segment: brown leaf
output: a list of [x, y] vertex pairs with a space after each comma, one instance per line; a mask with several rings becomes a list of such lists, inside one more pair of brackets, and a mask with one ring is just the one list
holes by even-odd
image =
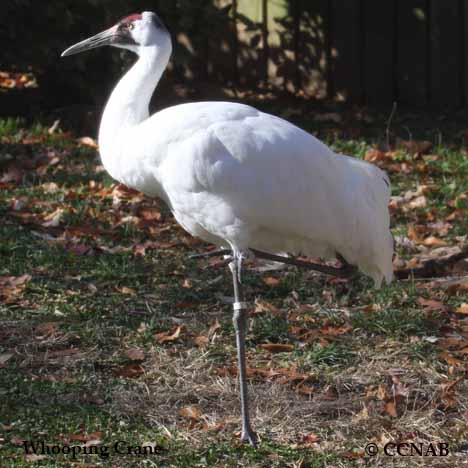
[[5, 367], [8, 360], [9, 360], [15, 355], [8, 353], [3, 353], [5, 354], [0, 354], [0, 369]]
[[386, 389], [384, 385], [379, 385], [376, 395], [379, 400], [385, 400], [389, 397], [388, 396]]
[[125, 286], [121, 288], [117, 288], [117, 291], [121, 292], [123, 294], [128, 295], [132, 295], [132, 296], [136, 294], [136, 291], [133, 289]]
[[158, 343], [162, 344], [167, 342], [171, 342], [176, 340], [181, 336], [183, 329], [184, 331], [184, 326], [179, 326], [177, 327], [171, 331], [158, 333], [154, 335], [155, 338]]
[[456, 310], [457, 313], [464, 314], [468, 314], [468, 303], [462, 303]]
[[24, 446], [25, 439], [21, 439], [14, 437], [13, 437], [10, 439], [10, 443], [17, 446]]
[[35, 330], [37, 335], [36, 337], [41, 339], [55, 335], [57, 333], [59, 325], [61, 325], [57, 322], [44, 322], [46, 323], [39, 324], [36, 328]]
[[187, 419], [191, 420], [196, 421], [200, 420], [202, 416], [202, 412], [197, 407], [189, 406], [191, 407], [186, 407], [182, 408], [179, 412], [179, 415]]
[[216, 318], [215, 322], [210, 327], [208, 331], [207, 336], [210, 338], [214, 335], [216, 331], [222, 328], [217, 318]]
[[426, 238], [425, 238], [422, 243], [426, 246], [431, 247], [440, 247], [445, 246], [448, 244], [445, 241], [435, 236], [430, 236]]
[[26, 274], [19, 277], [15, 277], [11, 276], [9, 277], [0, 277], [0, 286], [5, 286], [3, 285], [12, 286], [21, 286], [30, 281], [32, 277], [30, 275]]
[[265, 301], [256, 299], [255, 302], [255, 308], [253, 313], [255, 314], [264, 313], [270, 313], [277, 316], [282, 314], [278, 308], [271, 304]]
[[55, 212], [50, 213], [43, 218], [45, 220], [40, 224], [45, 227], [58, 227], [60, 224], [62, 220], [65, 211], [63, 208], [59, 208], [54, 211]]
[[261, 348], [271, 353], [273, 353], [290, 352], [294, 350], [294, 346], [290, 344], [272, 344], [268, 343], [270, 344], [264, 344], [260, 345]]
[[314, 433], [310, 433], [305, 435], [301, 438], [301, 444], [307, 445], [316, 443], [320, 441], [320, 437]]
[[432, 149], [433, 145], [431, 141], [424, 140], [420, 141], [416, 140], [398, 140], [398, 146], [402, 147], [409, 153], [421, 155], [427, 153]]
[[440, 352], [439, 357], [446, 361], [450, 366], [459, 367], [463, 367], [465, 364], [465, 362], [456, 358], [451, 355], [446, 351], [445, 351], [441, 353]]
[[419, 234], [418, 231], [414, 225], [410, 224], [407, 229], [407, 235], [410, 240], [417, 243], [421, 242], [421, 239]]
[[365, 458], [366, 456], [365, 452], [345, 452], [347, 453], [342, 453], [340, 456], [344, 458], [351, 459], [358, 459]]
[[365, 161], [372, 162], [379, 161], [383, 161], [389, 158], [388, 153], [386, 153], [377, 149], [371, 149], [365, 154], [364, 159]]
[[310, 396], [311, 395], [314, 393], [315, 393], [315, 389], [312, 387], [303, 384], [303, 383], [296, 385], [296, 391], [301, 394]]
[[145, 355], [143, 351], [139, 349], [135, 348], [130, 349], [126, 350], [125, 354], [130, 360], [135, 361], [144, 361], [145, 357]]
[[352, 330], [352, 327], [348, 325], [344, 325], [346, 326], [336, 327], [332, 327], [330, 326], [321, 328], [319, 332], [323, 334], [335, 336], [347, 333], [348, 331]]
[[138, 211], [138, 216], [147, 222], [155, 222], [159, 221], [163, 218], [162, 217], [161, 213], [157, 210], [153, 208], [143, 208]]
[[183, 284], [182, 282], [182, 287], [186, 289], [191, 289], [193, 286], [192, 281], [188, 279], [184, 279]]
[[144, 369], [141, 365], [137, 364], [129, 364], [120, 369], [116, 371], [116, 375], [121, 377], [128, 378], [136, 378], [140, 376], [140, 375], [144, 373]]
[[180, 303], [176, 303], [175, 306], [178, 309], [191, 309], [197, 306], [197, 304], [192, 302], [178, 302]]
[[11, 182], [16, 184], [20, 184], [22, 181], [24, 174], [23, 172], [16, 168], [12, 168], [1, 176], [0, 181], [2, 183], [9, 183]]
[[26, 454], [25, 457], [26, 461], [29, 462], [33, 463], [39, 461], [47, 459], [47, 456], [45, 455], [38, 455], [33, 453], [31, 454]]
[[78, 243], [76, 244], [72, 244], [66, 247], [66, 250], [78, 256], [84, 256], [88, 254], [92, 251], [92, 247], [85, 244]]
[[88, 136], [86, 136], [78, 139], [78, 143], [82, 146], [85, 146], [90, 147], [94, 149], [97, 149], [98, 147], [96, 140]]
[[90, 434], [72, 434], [68, 435], [68, 439], [77, 441], [82, 442], [87, 442], [91, 440], [101, 439], [103, 437], [103, 433], [102, 431], [98, 431]]
[[409, 209], [413, 210], [419, 208], [425, 208], [427, 205], [427, 198], [423, 195], [422, 195], [415, 198], [408, 202], [405, 206]]
[[388, 401], [385, 405], [385, 410], [390, 416], [395, 418], [398, 417], [395, 403], [392, 401]]
[[198, 347], [203, 348], [207, 347], [209, 343], [209, 339], [208, 337], [203, 335], [198, 335], [200, 336], [195, 337], [194, 342], [195, 340], [195, 343]]
[[280, 284], [280, 280], [276, 278], [272, 277], [265, 277], [264, 279], [263, 277], [263, 282], [267, 285], [271, 287], [275, 287], [279, 285]]
[[461, 338], [455, 337], [450, 337], [439, 340], [438, 344], [443, 348], [462, 348], [466, 346], [468, 346], [468, 340], [465, 340], [460, 337]]
[[448, 308], [445, 304], [439, 301], [431, 299], [426, 299], [420, 296], [417, 300], [419, 304], [423, 306], [424, 308], [428, 310], [435, 311], [445, 312], [449, 309]]

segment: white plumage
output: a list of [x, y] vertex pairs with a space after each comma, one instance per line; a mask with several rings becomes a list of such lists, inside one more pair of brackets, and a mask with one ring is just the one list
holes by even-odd
[[274, 253], [306, 254], [313, 257], [332, 258], [337, 252], [380, 285], [383, 278], [390, 282], [392, 275], [392, 239], [389, 229], [388, 203], [390, 192], [388, 178], [381, 170], [366, 162], [335, 153], [314, 137], [286, 121], [241, 104], [222, 102], [205, 102], [178, 105], [157, 113], [138, 125], [107, 139], [105, 130], [100, 132], [100, 144], [104, 165], [115, 178], [127, 185], [150, 195], [161, 197], [168, 203], [177, 221], [191, 234], [218, 245], [232, 245], [239, 251], [246, 251], [249, 247]]
[[[166, 201], [178, 222], [191, 234], [212, 243], [231, 248], [236, 258], [252, 248], [282, 255], [303, 254], [313, 257], [333, 258], [337, 253], [374, 280], [376, 287], [384, 280], [391, 282], [393, 244], [389, 226], [388, 204], [391, 186], [386, 174], [373, 165], [351, 157], [335, 153], [319, 140], [287, 121], [242, 104], [223, 102], [202, 102], [173, 106], [149, 116], [148, 107], [153, 91], [166, 67], [172, 51], [170, 35], [155, 13], [146, 12], [126, 18], [110, 29], [67, 49], [63, 56], [107, 44], [129, 49], [139, 54], [139, 59], [115, 88], [104, 111], [99, 136], [100, 153], [105, 167], [112, 177], [133, 188]], [[246, 405], [243, 409], [243, 420], [249, 433], [248, 416]], [[253, 433], [245, 437], [253, 443]]]

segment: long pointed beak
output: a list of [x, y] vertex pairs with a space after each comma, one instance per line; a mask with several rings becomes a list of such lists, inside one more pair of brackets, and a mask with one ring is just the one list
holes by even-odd
[[77, 54], [82, 52], [103, 46], [107, 45], [111, 45], [116, 32], [116, 26], [97, 34], [74, 45], [65, 50], [61, 55], [61, 57]]

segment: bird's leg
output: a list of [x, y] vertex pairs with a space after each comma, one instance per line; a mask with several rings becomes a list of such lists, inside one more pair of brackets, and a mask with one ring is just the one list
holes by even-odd
[[248, 305], [243, 300], [242, 290], [240, 280], [240, 271], [242, 258], [240, 253], [234, 251], [233, 259], [229, 266], [232, 273], [234, 292], [233, 315], [233, 322], [236, 334], [236, 341], [238, 360], [238, 370], [240, 389], [242, 424], [241, 440], [249, 442], [252, 446], [256, 447], [257, 441], [256, 435], [252, 429], [250, 424], [249, 407], [246, 373], [245, 339], [247, 324], [247, 311]]

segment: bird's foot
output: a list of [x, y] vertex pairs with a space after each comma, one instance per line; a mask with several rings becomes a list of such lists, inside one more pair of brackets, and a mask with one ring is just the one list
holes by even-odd
[[249, 427], [245, 428], [245, 426], [242, 430], [241, 437], [240, 436], [241, 441], [246, 442], [248, 442], [252, 447], [257, 448], [258, 444], [258, 439], [256, 433]]

